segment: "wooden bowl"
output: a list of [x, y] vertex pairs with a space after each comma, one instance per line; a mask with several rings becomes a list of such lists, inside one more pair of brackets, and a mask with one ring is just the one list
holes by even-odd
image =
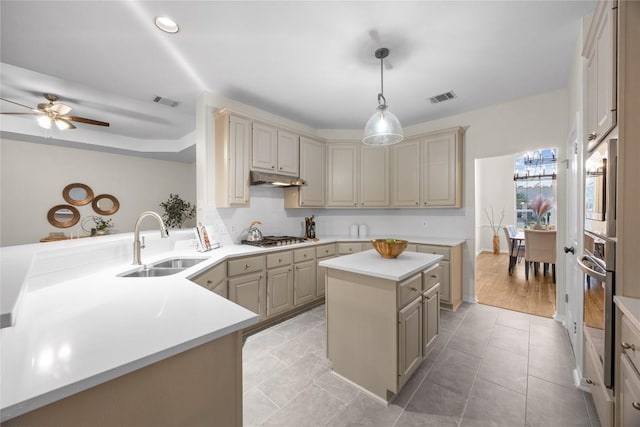
[[399, 256], [406, 248], [407, 244], [407, 240], [391, 239], [376, 239], [372, 241], [372, 245], [380, 255], [384, 258], [395, 258]]

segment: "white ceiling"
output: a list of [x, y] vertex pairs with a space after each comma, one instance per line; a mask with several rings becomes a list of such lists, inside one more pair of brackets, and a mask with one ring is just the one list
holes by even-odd
[[[380, 88], [380, 67], [373, 54], [377, 47], [389, 47], [391, 68], [385, 68], [384, 88], [389, 107], [406, 126], [522, 97], [566, 87], [571, 59], [576, 47], [581, 17], [593, 13], [595, 1], [295, 1], [285, 2], [263, 1], [21, 1], [1, 0], [0, 90], [3, 97], [33, 106], [43, 101], [42, 92], [57, 93], [73, 110], [72, 114], [110, 122], [111, 126], [105, 129], [79, 124], [78, 129], [46, 135], [56, 139], [151, 152], [179, 152], [193, 144], [195, 98], [205, 90], [219, 94], [318, 129], [360, 129], [377, 107], [377, 94]], [[5, 134], [42, 134], [32, 118], [2, 116], [0, 127]], [[168, 15], [179, 23], [181, 31], [173, 35], [162, 33], [152, 25], [154, 16]], [[459, 98], [433, 106], [427, 98], [453, 89]], [[179, 101], [175, 108], [152, 102], [157, 95]], [[1, 111], [17, 111], [15, 107], [2, 101]]]

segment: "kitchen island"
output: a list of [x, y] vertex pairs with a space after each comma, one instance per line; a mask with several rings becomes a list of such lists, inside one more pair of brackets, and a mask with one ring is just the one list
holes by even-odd
[[439, 313], [438, 291], [441, 274], [438, 262], [443, 256], [431, 254], [405, 252], [395, 259], [383, 259], [374, 249], [350, 255], [323, 261], [318, 264], [327, 268], [326, 289], [327, 333], [327, 354], [332, 363], [333, 372], [381, 401], [388, 402], [399, 392], [427, 354], [428, 347], [438, 333]]

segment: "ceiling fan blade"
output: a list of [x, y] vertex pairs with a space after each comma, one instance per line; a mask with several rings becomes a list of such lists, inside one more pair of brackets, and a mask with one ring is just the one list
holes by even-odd
[[25, 105], [8, 99], [2, 98], [0, 98], [0, 100], [14, 104], [28, 109], [34, 111], [35, 111], [33, 108]]
[[19, 112], [0, 112], [0, 114], [5, 115], [40, 115], [44, 113], [38, 112], [28, 112], [23, 113]]
[[75, 116], [65, 116], [60, 118], [70, 121], [74, 121], [87, 124], [102, 126], [108, 127], [111, 125], [107, 122], [99, 121], [91, 119]]
[[71, 129], [75, 129], [77, 127], [76, 126], [72, 124], [69, 120], [65, 118], [58, 117], [53, 121], [55, 122], [57, 127], [61, 130]]
[[70, 112], [72, 108], [66, 105], [61, 103], [56, 103], [58, 104], [54, 104], [50, 105], [49, 110], [54, 112], [61, 116], [65, 115]]

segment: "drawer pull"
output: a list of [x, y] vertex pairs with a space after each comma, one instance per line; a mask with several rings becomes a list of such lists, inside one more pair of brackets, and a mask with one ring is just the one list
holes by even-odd
[[633, 401], [632, 404], [633, 408], [637, 410], [640, 410], [640, 403], [635, 401]]
[[435, 278], [433, 279], [437, 278], [437, 275], [431, 275], [431, 278]]
[[278, 262], [281, 263], [282, 263], [282, 259], [278, 259]]
[[250, 268], [250, 265], [249, 264], [245, 264], [245, 268], [244, 266], [245, 270]]
[[303, 257], [306, 258], [307, 256], [307, 254], [303, 254]]
[[433, 296], [430, 296], [426, 298], [426, 302], [429, 302], [435, 298], [435, 295], [431, 295]]
[[622, 342], [621, 345], [621, 347], [625, 350], [627, 350], [632, 349], [630, 350], [635, 351], [635, 346], [634, 344], [630, 344], [626, 342]]
[[417, 288], [413, 287], [412, 287], [409, 289], [413, 292], [417, 292], [418, 290]]
[[593, 381], [587, 378], [586, 377], [585, 382], [590, 385], [594, 385]]
[[213, 284], [212, 280], [207, 280], [207, 286], [211, 286]]

